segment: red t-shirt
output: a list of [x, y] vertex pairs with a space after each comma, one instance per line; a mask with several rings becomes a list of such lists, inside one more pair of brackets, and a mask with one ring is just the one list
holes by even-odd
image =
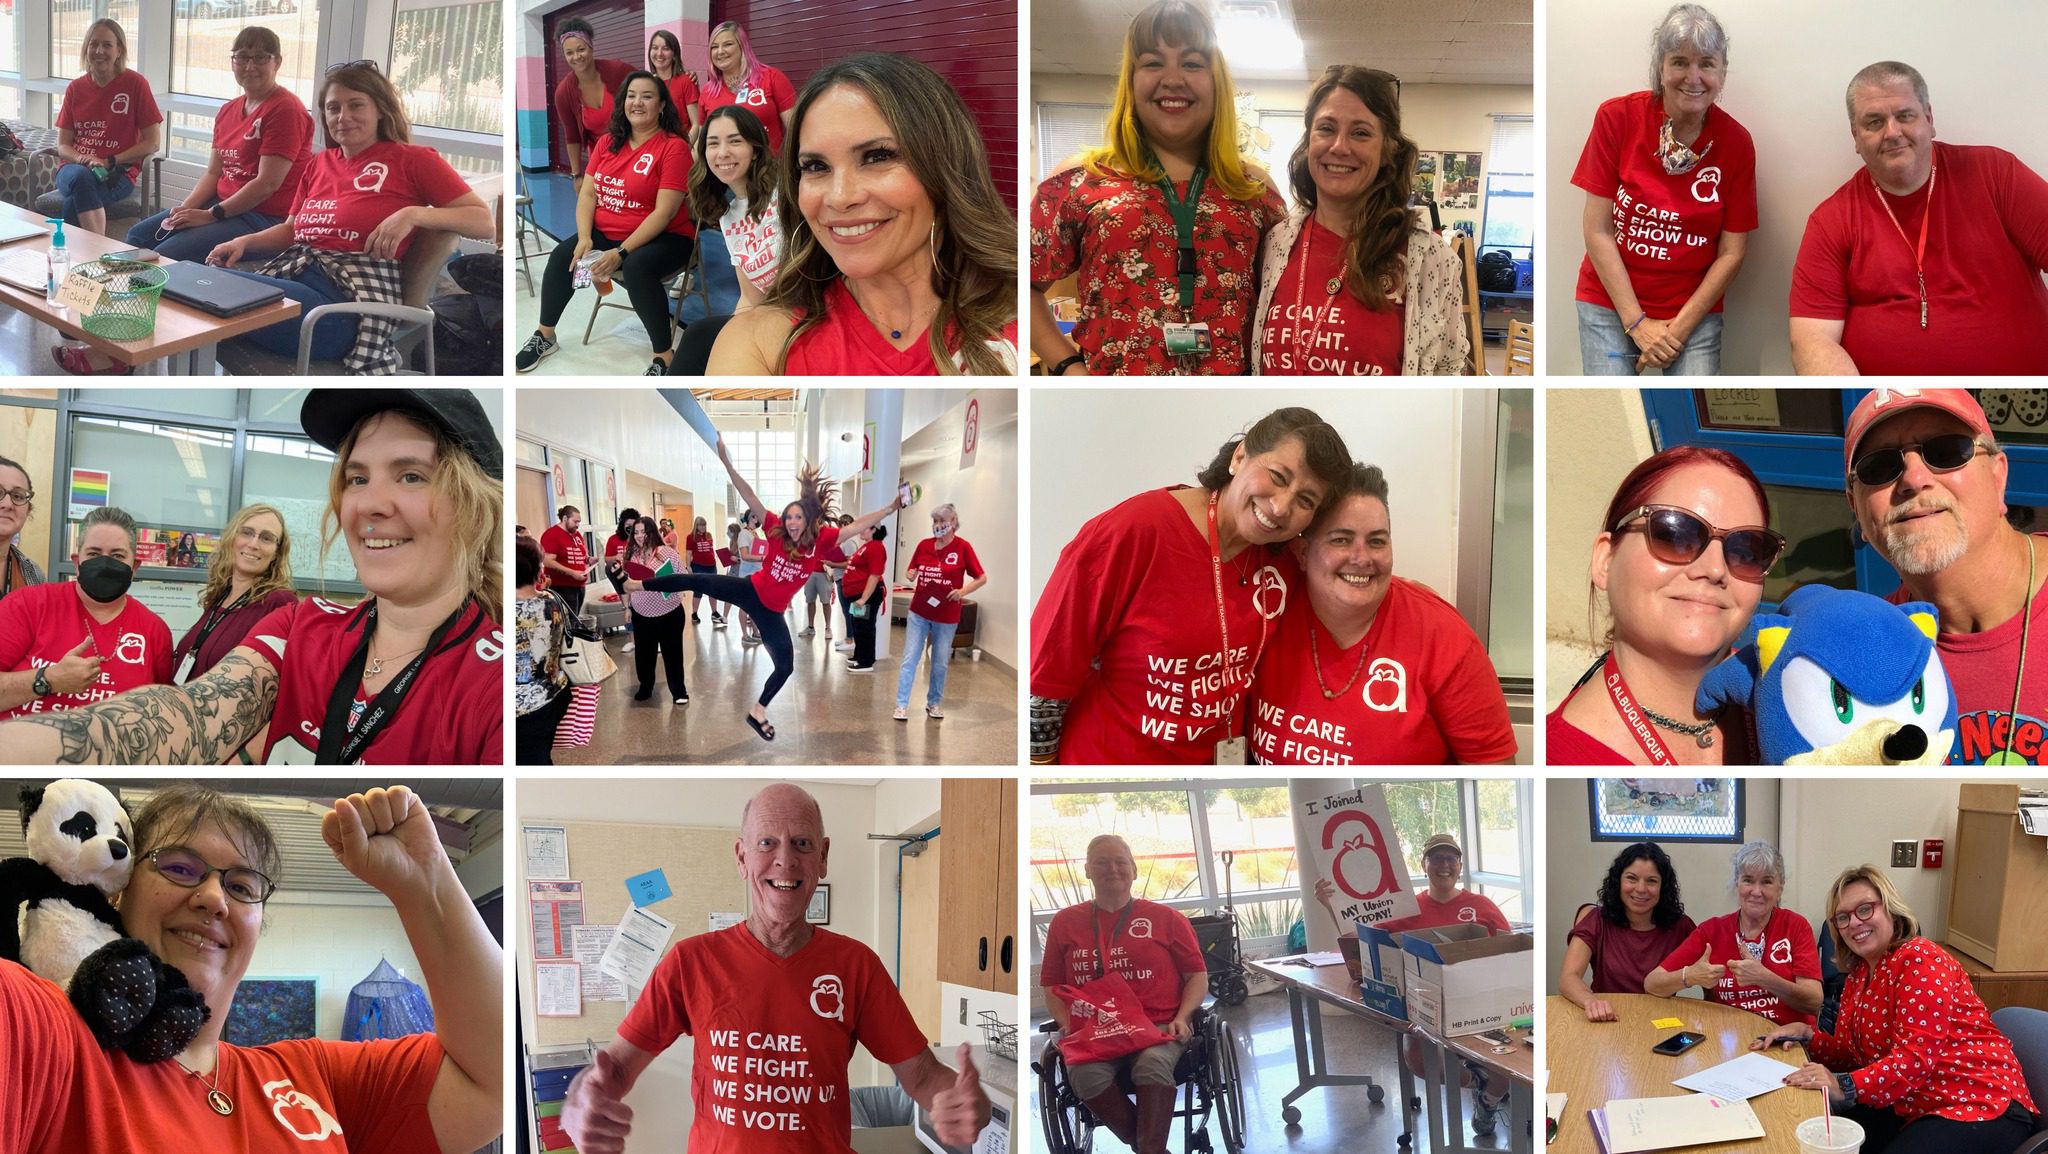
[[370, 1150], [383, 1154], [435, 1154], [437, 1149], [427, 1105], [445, 1053], [432, 1033], [361, 1043], [306, 1039], [250, 1048], [222, 1044], [214, 1077], [236, 1107], [230, 1116], [218, 1116], [207, 1103], [205, 1088], [174, 1062], [138, 1064], [119, 1052], [101, 1050], [61, 989], [10, 961], [0, 960], [0, 1050], [11, 1058], [0, 1066], [0, 1149], [12, 1154], [145, 1154], [180, 1146], [227, 1154], [339, 1154]]
[[1930, 1114], [1959, 1121], [1980, 1121], [1999, 1117], [2015, 1099], [2029, 1110], [2037, 1109], [2008, 1038], [1992, 1022], [1988, 1011], [1959, 964], [1928, 938], [1914, 937], [1896, 948], [1873, 968], [1859, 959], [1846, 975], [1834, 1034], [1815, 1033], [1807, 1047], [1811, 1058], [1837, 1072], [1849, 1073], [1857, 1091], [1857, 1105], [1893, 1111], [1908, 1122]]
[[[1859, 170], [1810, 214], [1793, 271], [1791, 316], [1846, 321], [1841, 344], [1863, 375], [2036, 375], [2048, 373], [2048, 348], [2036, 338], [2048, 325], [2048, 289], [2040, 276], [2048, 264], [2048, 183], [2003, 148], [1937, 144], [1933, 179], [1905, 198], [1882, 194], [1866, 171]], [[1924, 271], [1928, 323], [1920, 327], [1920, 283], [1914, 260], [1931, 191], [1935, 208], [1927, 223]]]
[[252, 210], [279, 217], [290, 215], [299, 202], [300, 185], [311, 164], [312, 120], [304, 106], [290, 89], [279, 85], [252, 114], [246, 110], [244, 98], [229, 99], [217, 112], [212, 146], [222, 165], [215, 192], [224, 201], [257, 177], [261, 156], [282, 156], [291, 163], [284, 182]]
[[678, 119], [687, 131], [690, 123], [688, 106], [694, 103], [700, 103], [700, 92], [697, 84], [686, 71], [679, 70], [676, 75], [670, 78], [666, 83], [678, 112]]
[[[1265, 232], [1286, 216], [1285, 205], [1270, 181], [1259, 198], [1232, 201], [1210, 180], [1205, 182], [1197, 207], [1194, 239], [1197, 271], [1193, 305], [1184, 319], [1179, 300], [1177, 232], [1163, 193], [1154, 185], [1119, 176], [1094, 176], [1078, 165], [1054, 174], [1039, 185], [1031, 207], [1031, 283], [1043, 286], [1076, 274], [1080, 318], [1070, 333], [1093, 375], [1239, 375], [1248, 372], [1250, 336], [1258, 289], [1255, 264]], [[1165, 351], [1163, 326], [1186, 319], [1209, 325], [1212, 352], [1204, 357], [1176, 357]]]
[[166, 623], [138, 600], [129, 596], [119, 615], [105, 625], [90, 619], [74, 581], [24, 587], [0, 601], [0, 670], [18, 672], [55, 664], [90, 635], [102, 660], [97, 682], [81, 693], [54, 693], [0, 714], [0, 719], [80, 708], [142, 686], [170, 683], [173, 643]]
[[1563, 717], [1563, 702], [1546, 719], [1543, 765], [1618, 766], [1633, 764], [1628, 758], [1567, 721]]
[[[1266, 764], [1364, 764], [1387, 765], [1497, 762], [1514, 756], [1516, 744], [1499, 679], [1482, 644], [1454, 607], [1420, 584], [1395, 576], [1370, 627], [1357, 645], [1341, 650], [1317, 618], [1305, 590], [1283, 617], [1255, 679], [1250, 727], [1252, 755]], [[1316, 661], [1320, 661], [1322, 683], [1336, 689], [1357, 675], [1353, 690], [1327, 699], [1317, 682]]]
[[[338, 147], [325, 148], [315, 156], [300, 187], [300, 201], [292, 216], [296, 241], [318, 249], [339, 252], [363, 252], [370, 233], [400, 209], [418, 206], [445, 206], [472, 192], [466, 181], [434, 150], [428, 147], [381, 140], [350, 158]], [[401, 242], [396, 255], [401, 259], [420, 234], [416, 229]]]
[[985, 572], [971, 544], [957, 534], [943, 551], [936, 546], [936, 539], [926, 538], [915, 547], [909, 566], [917, 585], [910, 609], [920, 616], [937, 623], [959, 623], [962, 613], [962, 602], [949, 598], [950, 592], [964, 587], [968, 580], [981, 578]]
[[[68, 84], [57, 118], [57, 127], [72, 129], [76, 147], [105, 159], [134, 147], [140, 141], [142, 128], [164, 122], [146, 78], [140, 71], [126, 67], [102, 88], [88, 75], [79, 76]], [[140, 175], [140, 162], [128, 164], [126, 171], [131, 182]]]
[[1403, 366], [1405, 305], [1397, 303], [1382, 311], [1372, 311], [1341, 286], [1333, 295], [1328, 285], [1344, 275], [1345, 238], [1320, 225], [1311, 213], [1296, 242], [1263, 321], [1261, 375], [1399, 376]]
[[587, 583], [584, 575], [589, 563], [587, 548], [580, 532], [572, 533], [557, 524], [545, 529], [539, 541], [543, 552], [552, 556], [562, 565], [573, 571], [575, 576], [565, 576], [554, 570], [548, 570], [552, 584], [563, 587], [582, 587]]
[[689, 560], [692, 565], [716, 566], [716, 547], [714, 539], [708, 533], [692, 534], [687, 539]]
[[885, 579], [879, 589], [886, 589], [886, 550], [882, 542], [871, 539], [857, 549], [850, 558], [840, 583], [842, 595], [857, 599], [863, 597], [869, 577], [881, 577]]
[[758, 117], [767, 133], [771, 153], [780, 153], [784, 130], [781, 118], [782, 111], [795, 109], [797, 93], [787, 76], [779, 68], [758, 64], [752, 85], [743, 79], [737, 90], [728, 87], [716, 68], [712, 69], [701, 89], [701, 109], [707, 121], [715, 109], [734, 105], [745, 106]]
[[[2028, 764], [2041, 764], [2048, 755], [2048, 663], [2030, 655], [2020, 690], [2017, 730], [2010, 718], [2015, 676], [2019, 669], [2024, 615], [2016, 613], [2002, 624], [1978, 633], [1937, 632], [1936, 646], [1953, 688], [1959, 719], [1948, 765], [1981, 765], [2008, 746]], [[2048, 631], [2048, 596], [2034, 596], [2031, 615], [2035, 623]], [[1888, 598], [1895, 604], [1917, 599], [1902, 585]], [[2035, 534], [2036, 548], [2048, 555], [2048, 535]]]
[[179, 683], [202, 676], [237, 646], [253, 627], [275, 610], [291, 606], [299, 599], [292, 589], [275, 589], [259, 600], [222, 612], [217, 606], [203, 609], [199, 619], [178, 642], [172, 656], [172, 668], [174, 678], [204, 627], [218, 615], [219, 621], [206, 635], [205, 642], [194, 655], [193, 668]]
[[857, 1041], [885, 1066], [914, 1058], [927, 1044], [884, 965], [865, 944], [820, 928], [796, 954], [781, 958], [762, 946], [745, 924], [685, 938], [668, 951], [616, 1033], [623, 1041], [657, 1055], [686, 1033], [695, 1040], [691, 1084], [695, 1115], [687, 1145], [692, 1154], [844, 1154], [852, 1150], [847, 1070]]
[[[1813, 926], [1801, 916], [1781, 907], [1773, 911], [1754, 952], [1739, 938], [1739, 915], [1734, 913], [1718, 916], [1700, 924], [1659, 965], [1672, 973], [1700, 962], [1704, 950], [1712, 963], [1724, 965], [1746, 956], [1761, 962], [1773, 973], [1788, 980], [1811, 979], [1818, 981], [1823, 978]], [[1815, 1018], [1784, 1003], [1777, 995], [1761, 987], [1740, 985], [1731, 970], [1707, 994], [1708, 999], [1755, 1013], [1780, 1024], [1813, 1023]]]
[[599, 59], [594, 63], [604, 89], [599, 105], [593, 109], [583, 103], [579, 81], [572, 71], [565, 73], [556, 86], [553, 102], [556, 122], [563, 129], [565, 143], [580, 147], [586, 161], [598, 137], [609, 131], [617, 89], [635, 69], [635, 65], [619, 60]]
[[785, 610], [811, 574], [819, 570], [827, 558], [838, 559], [837, 542], [840, 529], [830, 525], [821, 527], [816, 541], [809, 551], [793, 556], [785, 544], [779, 519], [766, 528], [760, 538], [767, 550], [759, 569], [749, 577], [764, 607], [776, 613]]
[[1225, 563], [1223, 588], [1230, 652], [1223, 650], [1209, 540], [1173, 495], [1176, 487], [1141, 493], [1086, 523], [1062, 553], [1032, 613], [1030, 693], [1070, 701], [1058, 756], [1062, 764], [1199, 764], [1212, 760], [1217, 742], [1242, 731], [1240, 718], [1255, 665], [1290, 597], [1300, 595], [1298, 573], [1284, 553], [1252, 547]]
[[[786, 375], [939, 376], [924, 331], [904, 349], [896, 349], [864, 314], [842, 280], [835, 280], [826, 290], [825, 317], [821, 323], [803, 333], [789, 349], [784, 370]], [[1002, 340], [1010, 346], [1009, 355], [1014, 361], [1018, 332], [1014, 320], [1003, 328]], [[957, 350], [959, 341], [956, 334], [950, 334], [946, 345]]]
[[[502, 765], [504, 631], [473, 602], [420, 669], [395, 714], [361, 754], [360, 765]], [[369, 601], [352, 608], [310, 596], [291, 608], [279, 609], [252, 629], [244, 640], [279, 671], [278, 696], [269, 727], [265, 762], [282, 764], [314, 764], [329, 698], [362, 637], [361, 628]]]
[[[1690, 146], [1703, 158], [1690, 172], [1668, 175], [1656, 153], [1665, 115], [1660, 97], [1643, 90], [1601, 104], [1571, 182], [1593, 195], [1613, 200], [1615, 237], [1637, 301], [1648, 315], [1664, 321], [1676, 316], [1700, 285], [1717, 255], [1722, 232], [1747, 233], [1758, 228], [1754, 145], [1748, 132], [1717, 105], [1709, 107], [1700, 137]], [[1613, 311], [1615, 306], [1586, 256], [1581, 263], [1576, 298]], [[1712, 311], [1721, 312], [1722, 301], [1714, 301]]]
[[1198, 939], [1187, 916], [1169, 906], [1134, 897], [1120, 934], [1116, 926], [1124, 911], [1100, 914], [1100, 947], [1098, 943], [1096, 907], [1092, 901], [1059, 910], [1048, 927], [1040, 973], [1040, 986], [1084, 985], [1098, 976], [1098, 951], [1105, 947], [1109, 953], [1106, 969], [1124, 978], [1137, 994], [1148, 1019], [1155, 1024], [1166, 1024], [1177, 1015], [1186, 975], [1207, 971]]
[[1608, 923], [1597, 906], [1581, 916], [1567, 937], [1586, 941], [1592, 949], [1592, 980], [1589, 984], [1593, 993], [1644, 993], [1644, 980], [1697, 928], [1689, 916], [1681, 914], [1673, 925], [1666, 928], [1640, 931]]
[[[628, 144], [621, 150], [614, 150], [609, 132], [598, 139], [586, 165], [595, 182], [594, 228], [616, 242], [625, 240], [653, 213], [659, 191], [685, 192], [692, 160], [690, 146], [683, 138], [659, 131], [636, 150]], [[671, 218], [664, 231], [693, 238], [696, 231], [686, 204], [681, 204]]]
[[1375, 928], [1389, 932], [1463, 924], [1475, 924], [1485, 927], [1491, 933], [1503, 934], [1511, 932], [1512, 927], [1496, 904], [1485, 896], [1462, 890], [1447, 902], [1437, 902], [1426, 887], [1414, 894], [1419, 908], [1418, 914], [1409, 917], [1380, 921]]

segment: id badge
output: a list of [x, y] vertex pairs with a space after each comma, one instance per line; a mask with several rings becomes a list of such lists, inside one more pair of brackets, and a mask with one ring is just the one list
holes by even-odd
[[1211, 351], [1212, 345], [1209, 327], [1205, 321], [1189, 324], [1169, 323], [1164, 326], [1164, 339], [1167, 352], [1174, 356], [1207, 356]]
[[1247, 737], [1239, 736], [1220, 741], [1216, 747], [1214, 765], [1249, 765]]
[[172, 684], [183, 685], [191, 675], [193, 668], [196, 663], [196, 655], [188, 652], [175, 672]]

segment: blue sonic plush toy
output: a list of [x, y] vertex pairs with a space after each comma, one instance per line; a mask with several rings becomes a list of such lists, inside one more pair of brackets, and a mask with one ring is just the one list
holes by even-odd
[[1756, 729], [1760, 756], [1765, 763], [1795, 765], [1840, 764], [1878, 766], [1943, 764], [1952, 747], [1958, 717], [1954, 695], [1934, 645], [1937, 609], [1924, 601], [1894, 605], [1870, 594], [1811, 584], [1795, 591], [1781, 603], [1778, 613], [1759, 615], [1754, 624], [1754, 640], [1710, 671], [1699, 687], [1695, 707], [1704, 713], [1735, 703], [1749, 709]]

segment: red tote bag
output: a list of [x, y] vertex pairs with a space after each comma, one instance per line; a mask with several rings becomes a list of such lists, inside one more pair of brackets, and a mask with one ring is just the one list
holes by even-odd
[[1170, 1036], [1149, 1023], [1137, 994], [1121, 975], [1105, 974], [1082, 986], [1060, 985], [1050, 991], [1070, 1007], [1070, 1030], [1059, 1041], [1060, 1050], [1069, 1065], [1111, 1061], [1172, 1040]]

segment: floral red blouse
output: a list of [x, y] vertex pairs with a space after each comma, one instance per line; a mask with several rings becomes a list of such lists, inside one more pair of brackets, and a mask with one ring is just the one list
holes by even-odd
[[1810, 1057], [1832, 1070], [1849, 1073], [1856, 1088], [1858, 1105], [1889, 1109], [1908, 1122], [1930, 1114], [1965, 1122], [1996, 1119], [2016, 1100], [2032, 1111], [2035, 1107], [2009, 1040], [1999, 1032], [1961, 967], [1930, 940], [1916, 936], [1897, 947], [1874, 968], [1860, 962], [1847, 974], [1834, 1035], [1815, 1033], [1808, 1046]]
[[1258, 289], [1256, 266], [1264, 233], [1286, 216], [1284, 204], [1269, 180], [1260, 199], [1236, 202], [1206, 181], [1198, 203], [1194, 236], [1197, 255], [1194, 304], [1187, 320], [1208, 323], [1212, 350], [1202, 358], [1169, 356], [1164, 344], [1164, 325], [1183, 321], [1178, 302], [1175, 225], [1163, 194], [1156, 186], [1122, 176], [1096, 176], [1077, 165], [1042, 181], [1033, 200], [1031, 281], [1041, 287], [1077, 272], [1080, 316], [1071, 334], [1093, 375], [1238, 375], [1250, 373], [1250, 336]]

